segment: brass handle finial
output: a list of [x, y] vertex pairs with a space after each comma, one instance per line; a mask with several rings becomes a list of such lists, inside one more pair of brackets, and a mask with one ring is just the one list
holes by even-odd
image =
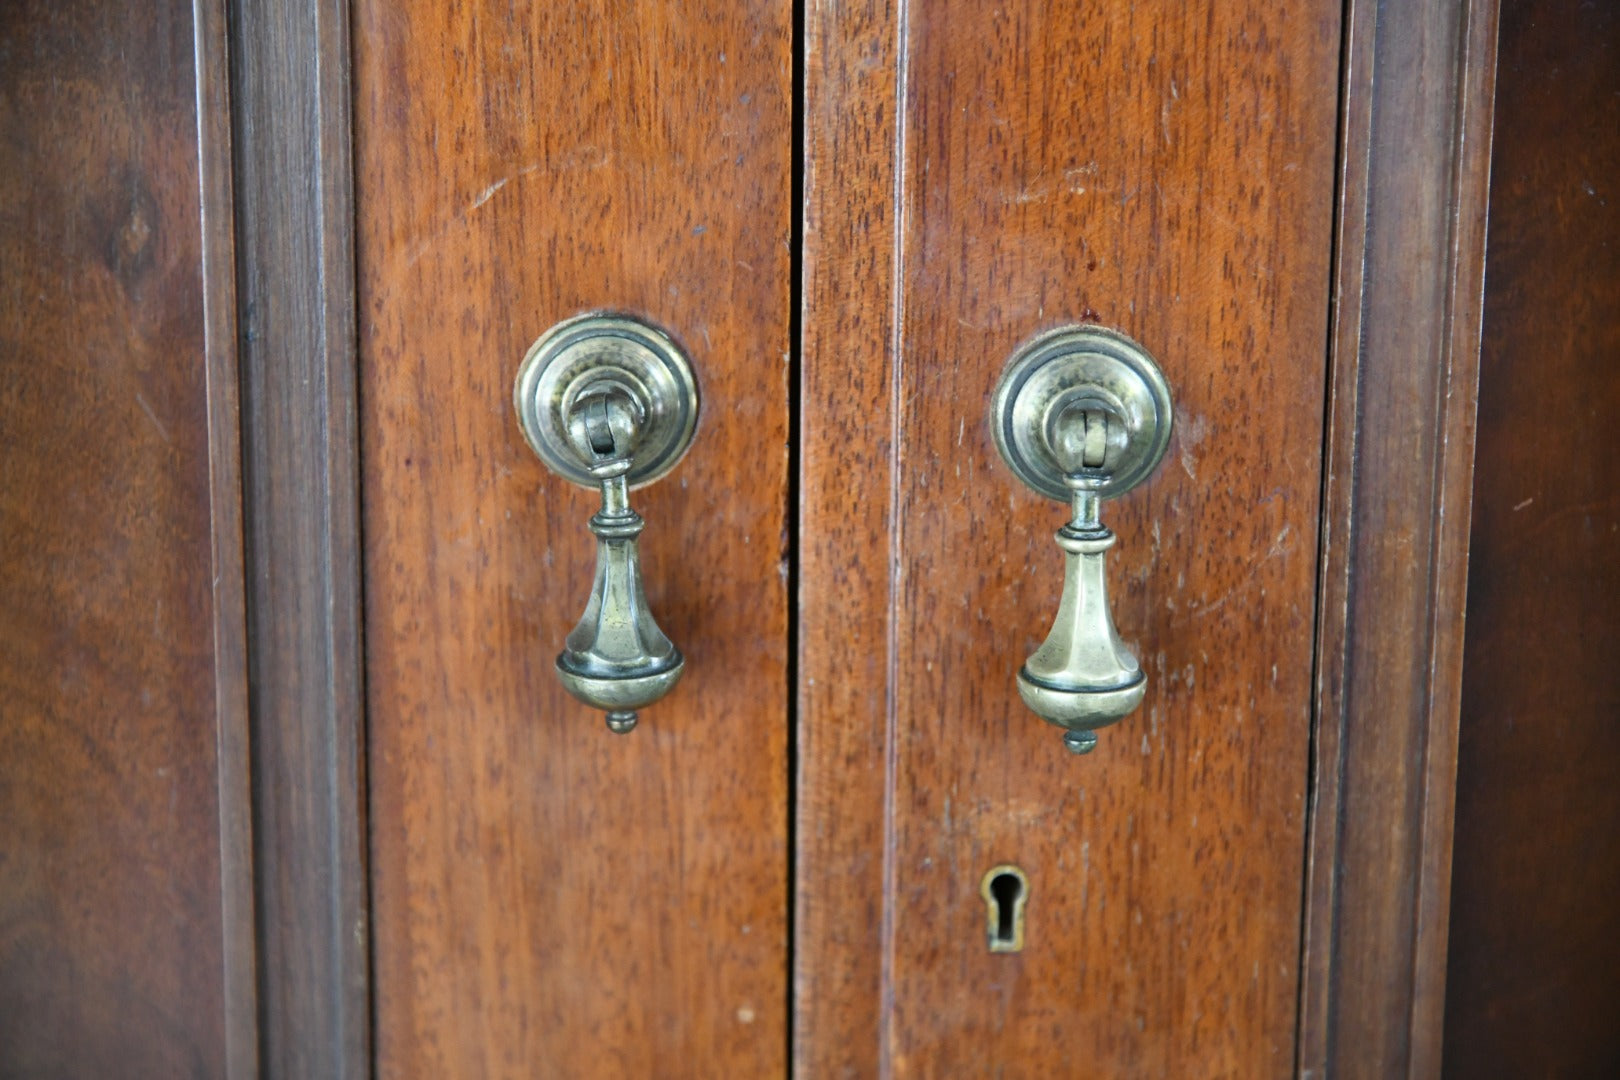
[[1173, 414], [1168, 387], [1156, 363], [1139, 345], [1121, 333], [1093, 326], [1076, 326], [1049, 332], [1021, 348], [1007, 365], [992, 399], [991, 422], [998, 451], [1018, 478], [1038, 493], [1070, 504], [1070, 520], [1055, 535], [1065, 555], [1065, 574], [1059, 609], [1049, 636], [1016, 674], [1020, 697], [1042, 718], [1065, 729], [1064, 744], [1075, 753], [1089, 752], [1097, 743], [1096, 729], [1128, 716], [1142, 701], [1147, 683], [1138, 660], [1121, 639], [1113, 623], [1106, 590], [1105, 555], [1116, 536], [1100, 522], [1101, 500], [1123, 494], [1151, 475], [1167, 449]]
[[519, 371], [514, 398], [525, 438], [547, 466], [570, 481], [601, 489], [602, 508], [587, 522], [597, 541], [596, 572], [586, 609], [555, 662], [559, 679], [575, 698], [607, 713], [607, 727], [621, 735], [635, 728], [639, 710], [664, 697], [680, 678], [685, 659], [656, 623], [643, 592], [638, 543], [645, 522], [629, 504], [629, 489], [651, 482], [673, 467], [688, 447], [694, 434], [698, 402], [689, 362], [670, 337], [646, 323], [625, 316], [587, 315], [558, 324], [531, 347]]

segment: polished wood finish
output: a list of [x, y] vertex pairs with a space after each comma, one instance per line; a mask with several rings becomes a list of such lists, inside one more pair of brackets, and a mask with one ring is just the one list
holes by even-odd
[[1330, 410], [1323, 517], [1316, 731], [1299, 1069], [1302, 1076], [1433, 1077], [1438, 1071], [1473, 436], [1495, 31], [1494, 0], [1435, 0], [1401, 5], [1355, 0], [1348, 9]]
[[239, 289], [252, 693], [263, 1063], [270, 1076], [364, 1077], [369, 1074], [365, 849], [361, 808], [363, 796], [353, 236], [348, 20], [347, 0], [291, 5], [268, 0], [237, 0], [232, 21]]
[[[787, 451], [789, 379], [792, 5], [776, 0], [724, 5], [360, 1], [356, 4], [355, 61], [367, 667], [377, 1070], [387, 1076], [771, 1076], [787, 1069]], [[688, 656], [684, 681], [625, 737], [561, 690], [551, 663], [589, 592], [595, 548], [585, 525], [599, 498], [549, 475], [520, 437], [511, 383], [527, 345], [558, 319], [598, 306], [638, 312], [667, 327], [691, 352], [704, 403], [694, 448], [674, 473], [633, 497], [648, 523], [642, 542], [649, 598], [660, 624]]]
[[10, 5], [0, 30], [0, 266], [0, 426], [6, 442], [0, 476], [0, 1073], [10, 1076], [254, 1076], [256, 1054], [239, 463], [224, 12], [216, 3], [98, 4], [53, 2]]
[[1620, 14], [1613, 6], [1506, 0], [1502, 10], [1467, 624], [1464, 660], [1443, 1065], [1447, 1076], [1609, 1077], [1620, 1075], [1620, 769], [1620, 563], [1614, 551], [1620, 528], [1620, 450], [1613, 417], [1620, 414]]
[[793, 1028], [796, 1077], [878, 1076], [879, 1047], [889, 1020], [883, 1005], [889, 878], [885, 811], [892, 715], [892, 587], [894, 479], [899, 218], [895, 210], [897, 162], [898, 13], [887, 2], [857, 5], [811, 0], [804, 12], [803, 191], [801, 329], [797, 739]]
[[225, 1077], [244, 1080], [260, 1075], [262, 1049], [259, 1004], [259, 945], [257, 919], [257, 870], [254, 860], [249, 646], [245, 560], [244, 494], [236, 281], [234, 179], [227, 5], [223, 0], [192, 2], [197, 89], [200, 272], [208, 411], [211, 541], [216, 752], [224, 974], [219, 1001], [225, 1024]]
[[[1074, 5], [756, 0], [700, 12], [671, 4], [466, 0], [236, 0], [111, 10], [19, 3], [0, 28], [0, 419], [6, 434], [0, 530], [0, 1072], [32, 1075], [451, 1076], [1435, 1075], [1439, 1069], [1459, 694], [1468, 717], [1447, 1058], [1457, 1076], [1504, 1064], [1612, 1072], [1614, 850], [1603, 709], [1615, 634], [1603, 566], [1615, 484], [1600, 436], [1614, 353], [1614, 215], [1596, 179], [1617, 172], [1602, 12], [1509, 22], [1521, 84], [1509, 147], [1492, 314], [1502, 380], [1486, 399], [1475, 617], [1464, 690], [1462, 629], [1495, 34], [1495, 0]], [[995, 458], [984, 409], [1005, 357], [1030, 334], [1076, 319], [1121, 327], [1161, 358], [1177, 397], [1178, 431], [1160, 475], [1112, 506], [1114, 612], [1150, 674], [1148, 704], [1078, 760], [1018, 700], [1011, 676], [1044, 634], [1059, 590], [1058, 507], [1026, 493]], [[598, 306], [648, 315], [691, 349], [706, 404], [694, 451], [674, 475], [638, 494], [652, 607], [690, 659], [684, 684], [625, 739], [564, 695], [549, 669], [591, 583], [593, 496], [547, 475], [518, 435], [509, 390], [523, 348], [554, 321]], [[988, 953], [979, 878], [1010, 861], [1032, 882], [1023, 954]], [[1582, 419], [1536, 441], [1517, 437], [1524, 401], [1566, 403]], [[794, 9], [803, 8], [801, 146], [793, 146]], [[789, 405], [798, 373], [800, 469], [792, 499]], [[1553, 473], [1549, 446], [1567, 446], [1583, 466]], [[1587, 58], [1545, 83], [1559, 50]], [[1526, 574], [1528, 544], [1559, 573]], [[1514, 629], [1541, 618], [1534, 657]]]
[[[895, 17], [810, 5], [807, 146], [806, 220], [803, 738], [799, 835], [812, 845], [832, 826], [851, 876], [813, 868], [800, 884], [801, 1075], [1283, 1075], [1293, 1069], [1308, 743], [1339, 44], [1337, 4], [1151, 4], [1106, 8], [913, 0]], [[1178, 430], [1162, 472], [1104, 515], [1122, 537], [1111, 558], [1116, 616], [1151, 678], [1147, 704], [1080, 759], [1018, 701], [1012, 675], [1047, 631], [1062, 577], [1053, 533], [1064, 510], [1021, 489], [995, 456], [984, 413], [996, 376], [1016, 344], [1046, 326], [1092, 319], [1127, 330], [1160, 358], [1176, 395]], [[1021, 865], [1031, 882], [1024, 953], [987, 952], [980, 875], [1000, 861]], [[849, 623], [816, 631], [808, 613], [833, 617], [849, 609]], [[898, 156], [897, 212], [881, 207]], [[818, 534], [842, 521], [842, 542]]]

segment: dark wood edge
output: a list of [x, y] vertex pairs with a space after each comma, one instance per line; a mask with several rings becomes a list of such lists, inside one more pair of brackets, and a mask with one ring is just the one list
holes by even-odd
[[248, 618], [259, 976], [260, 1067], [269, 1075], [361, 1078], [370, 1073], [361, 642], [349, 13], [347, 0], [286, 4], [270, 0], [230, 0], [238, 315], [240, 325]]
[[1439, 1076], [1445, 997], [1453, 832], [1475, 446], [1486, 265], [1487, 218], [1495, 90], [1499, 0], [1478, 0], [1470, 5], [1463, 25], [1456, 126], [1458, 144], [1452, 186], [1452, 241], [1445, 385], [1438, 422], [1442, 438], [1439, 471], [1440, 497], [1437, 504], [1435, 597], [1432, 610], [1430, 669], [1445, 676], [1430, 680], [1430, 716], [1440, 719], [1428, 744], [1419, 870], [1412, 1020], [1413, 1037], [1408, 1076]]
[[225, 0], [193, 0], [194, 58], [197, 94], [201, 266], [209, 461], [217, 790], [219, 825], [221, 920], [223, 938], [222, 1007], [227, 1076], [239, 1080], [256, 1076], [258, 1052], [252, 843], [249, 705], [243, 537], [242, 445], [239, 409], [231, 127]]
[[1351, 0], [1347, 6], [1328, 426], [1325, 466], [1312, 790], [1310, 798], [1298, 1062], [1302, 1077], [1439, 1075], [1451, 846], [1497, 22], [1497, 0], [1423, 0], [1405, 5]]

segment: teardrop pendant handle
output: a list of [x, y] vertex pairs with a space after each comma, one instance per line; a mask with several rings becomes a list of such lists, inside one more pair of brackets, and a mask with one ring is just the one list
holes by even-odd
[[555, 662], [562, 685], [578, 700], [606, 712], [608, 728], [622, 735], [637, 726], [638, 711], [667, 695], [683, 673], [684, 657], [658, 626], [646, 601], [637, 542], [646, 523], [629, 504], [630, 488], [652, 482], [672, 469], [692, 442], [699, 403], [689, 361], [667, 334], [631, 316], [591, 315], [571, 319], [551, 329], [531, 347], [517, 375], [515, 402], [523, 434], [543, 462], [557, 474], [580, 485], [599, 488], [603, 505], [587, 523], [597, 542], [595, 577], [586, 608]]
[[1023, 665], [1015, 679], [1021, 698], [1038, 716], [1065, 729], [1064, 744], [1075, 753], [1089, 752], [1097, 743], [1096, 729], [1117, 722], [1139, 706], [1147, 686], [1139, 661], [1116, 631], [1107, 596], [1105, 554], [1116, 538], [1100, 521], [1101, 500], [1124, 494], [1149, 477], [1161, 462], [1169, 441], [1173, 412], [1168, 386], [1158, 366], [1142, 347], [1119, 332], [1093, 326], [1072, 326], [1047, 333], [1024, 346], [1010, 360], [993, 395], [990, 419], [998, 451], [1016, 476], [1034, 491], [1069, 504], [1070, 520], [1055, 535], [1065, 555], [1065, 573], [1058, 613], [1047, 639]]

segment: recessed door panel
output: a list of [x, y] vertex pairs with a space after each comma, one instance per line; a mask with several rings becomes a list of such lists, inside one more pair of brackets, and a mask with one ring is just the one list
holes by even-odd
[[[791, 4], [776, 1], [725, 5], [381, 2], [356, 3], [356, 116], [370, 800], [378, 1069], [387, 1076], [765, 1076], [784, 1070], [788, 853], [786, 515], [791, 165]], [[552, 664], [592, 589], [594, 494], [551, 475], [525, 443], [513, 407], [513, 381], [527, 348], [551, 325], [592, 308], [630, 312], [664, 329], [689, 355], [703, 405], [692, 447], [675, 471], [634, 495], [648, 603], [687, 661], [680, 684], [622, 736], [562, 690]]]
[[[837, 549], [817, 539], [842, 512], [831, 498], [806, 503], [805, 607], [837, 619], [825, 596], [838, 580], [865, 579], [881, 601], [852, 608], [849, 630], [866, 638], [858, 653], [829, 628], [806, 631], [803, 767], [798, 835], [846, 837], [832, 853], [867, 887], [853, 890], [812, 861], [801, 861], [799, 972], [804, 984], [801, 1074], [1190, 1076], [1280, 1076], [1292, 1071], [1298, 986], [1339, 45], [1337, 4], [995, 4], [918, 0], [862, 36], [810, 37], [808, 117], [839, 116], [834, 132], [861, 122], [856, 102], [895, 102], [892, 124], [869, 119], [863, 161], [808, 162], [806, 280], [812, 288], [849, 266], [885, 297], [886, 351], [840, 352], [855, 306], [806, 307], [806, 491], [816, 495], [859, 454], [869, 498], [884, 500], [858, 545]], [[1078, 757], [1020, 701], [1013, 676], [1052, 626], [1064, 570], [1053, 535], [1068, 513], [1025, 489], [997, 457], [986, 415], [997, 377], [1019, 344], [1064, 323], [1099, 324], [1125, 331], [1158, 358], [1175, 398], [1175, 433], [1158, 474], [1104, 512], [1119, 541], [1107, 558], [1114, 617], [1149, 680], [1143, 706]], [[1020, 948], [986, 930], [985, 874], [1005, 864], [1022, 873]], [[883, 229], [836, 231], [843, 207], [878, 198], [871, 179], [894, 168], [894, 208]], [[816, 440], [872, 384], [870, 441], [854, 451]], [[866, 733], [827, 734], [829, 694], [853, 697]], [[842, 60], [871, 53], [892, 66], [893, 77], [851, 76]], [[832, 5], [812, 5], [811, 24], [837, 25]], [[847, 775], [866, 785], [861, 800], [840, 799]]]

